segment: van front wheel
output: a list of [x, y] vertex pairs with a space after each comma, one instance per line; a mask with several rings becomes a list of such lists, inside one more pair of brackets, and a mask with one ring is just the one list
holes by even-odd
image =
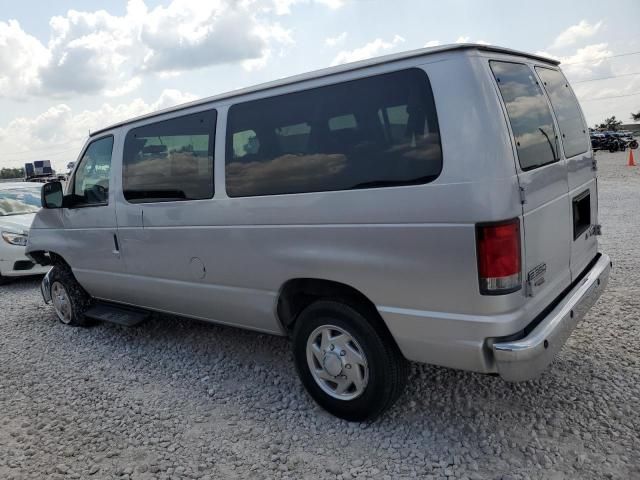
[[54, 266], [50, 275], [50, 291], [52, 304], [58, 318], [63, 324], [73, 326], [89, 326], [93, 323], [84, 316], [84, 312], [88, 309], [91, 304], [91, 298], [76, 280], [71, 271], [63, 266]]
[[351, 421], [361, 421], [374, 419], [390, 407], [404, 390], [408, 369], [407, 363], [388, 333], [375, 326], [376, 318], [371, 322], [357, 309], [338, 301], [322, 300], [313, 303], [302, 312], [296, 321], [293, 336], [294, 359], [298, 373], [307, 391], [321, 407], [338, 417]]

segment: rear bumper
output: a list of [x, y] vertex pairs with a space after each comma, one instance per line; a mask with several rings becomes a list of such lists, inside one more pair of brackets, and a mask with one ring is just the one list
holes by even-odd
[[555, 355], [563, 346], [577, 324], [594, 304], [606, 287], [611, 269], [611, 261], [607, 254], [601, 254], [597, 261], [575, 287], [569, 291], [566, 295], [538, 325], [522, 339], [493, 343], [492, 348], [496, 366], [499, 374], [507, 381], [523, 381], [535, 378], [551, 363]]

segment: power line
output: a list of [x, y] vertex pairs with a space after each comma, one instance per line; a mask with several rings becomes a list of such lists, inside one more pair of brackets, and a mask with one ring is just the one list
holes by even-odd
[[[39, 149], [5, 153], [2, 155], [6, 156], [23, 155], [23, 154], [30, 155], [40, 152], [45, 152], [50, 156], [54, 156], [77, 150], [75, 148], [54, 152], [48, 152], [48, 148], [41, 148]], [[585, 83], [629, 76], [640, 75], [640, 72], [636, 72], [632, 73], [629, 73], [597, 78], [575, 81], [571, 82], [572, 84]], [[582, 100], [580, 102], [586, 102], [634, 96], [640, 94], [640, 92], [634, 92], [629, 94], [601, 97]], [[634, 51], [625, 53], [608, 55], [595, 60], [595, 61], [613, 58], [615, 58], [640, 54], [640, 51]], [[594, 59], [576, 62], [561, 63], [561, 65], [575, 65], [594, 62]], [[65, 145], [80, 141], [83, 137], [79, 137], [57, 145]]]
[[[57, 144], [53, 144], [48, 147], [42, 147], [37, 149], [33, 149], [25, 150], [17, 152], [11, 152], [3, 153], [3, 155], [18, 155], [26, 153], [32, 153], [36, 152], [47, 151], [53, 148], [60, 146], [69, 145], [69, 144], [78, 142], [87, 137], [78, 137], [62, 143]], [[69, 151], [68, 149], [63, 152]], [[57, 153], [63, 153], [62, 151]]]
[[626, 53], [609, 55], [601, 57], [597, 59], [593, 59], [582, 61], [566, 63], [561, 63], [561, 65], [573, 65], [585, 63], [592, 63], [599, 60], [620, 57], [640, 54], [640, 51], [636, 51], [634, 52], [630, 52]]
[[[80, 149], [76, 148], [71, 148], [66, 150], [51, 152], [46, 150], [45, 153], [41, 154], [36, 151], [26, 151], [19, 154], [7, 154], [7, 156], [12, 155], [18, 155], [18, 158], [12, 159], [15, 161], [20, 160], [19, 156], [25, 158], [31, 156], [37, 155], [55, 156], [74, 151], [76, 152]], [[43, 149], [39, 151], [44, 151]]]
[[640, 95], [640, 91], [636, 92], [634, 92], [629, 94], [610, 96], [600, 97], [583, 100], [580, 100], [581, 103], [600, 100], [617, 98], [628, 97], [638, 95]]
[[573, 84], [590, 82], [603, 80], [617, 78], [636, 75], [640, 75], [640, 72], [636, 72], [634, 73], [630, 73], [615, 75], [604, 77], [589, 79], [570, 82]]

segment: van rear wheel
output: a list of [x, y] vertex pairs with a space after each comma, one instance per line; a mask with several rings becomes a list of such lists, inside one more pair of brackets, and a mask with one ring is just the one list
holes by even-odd
[[408, 373], [408, 364], [387, 332], [375, 326], [378, 319], [367, 319], [360, 310], [344, 303], [330, 300], [321, 300], [309, 305], [297, 318], [293, 335], [294, 359], [299, 376], [308, 393], [321, 407], [338, 417], [351, 421], [372, 420], [391, 407], [403, 391]]
[[50, 291], [52, 304], [58, 318], [63, 324], [71, 326], [89, 326], [94, 323], [84, 316], [84, 312], [88, 309], [92, 302], [91, 298], [87, 293], [80, 285], [69, 268], [57, 265], [53, 267], [50, 276]]

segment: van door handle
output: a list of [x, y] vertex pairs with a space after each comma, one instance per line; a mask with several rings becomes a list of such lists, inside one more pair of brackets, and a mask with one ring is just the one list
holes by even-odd
[[114, 248], [114, 249], [112, 252], [114, 255], [119, 256], [120, 254], [119, 244], [118, 239], [116, 234], [113, 234]]

